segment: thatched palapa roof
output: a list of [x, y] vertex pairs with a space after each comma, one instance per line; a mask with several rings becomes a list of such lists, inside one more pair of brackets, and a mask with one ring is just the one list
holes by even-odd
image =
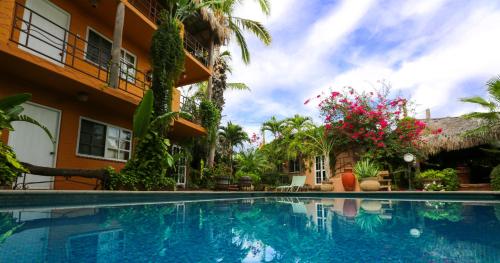
[[443, 129], [441, 133], [437, 135], [433, 134], [425, 136], [424, 140], [426, 141], [422, 149], [426, 154], [433, 155], [443, 151], [448, 151], [461, 150], [491, 143], [492, 141], [500, 139], [500, 129], [493, 129], [486, 133], [467, 133], [484, 125], [484, 121], [477, 119], [467, 119], [460, 117], [445, 117], [443, 118], [436, 118], [423, 120], [431, 130]]

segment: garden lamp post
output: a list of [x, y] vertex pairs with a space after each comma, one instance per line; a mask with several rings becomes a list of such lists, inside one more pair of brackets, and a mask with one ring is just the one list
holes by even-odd
[[415, 161], [415, 157], [414, 155], [410, 153], [405, 153], [403, 157], [404, 161], [406, 162], [408, 166], [408, 171], [407, 169], [408, 174], [409, 188], [409, 190], [412, 190], [411, 170], [410, 164]]

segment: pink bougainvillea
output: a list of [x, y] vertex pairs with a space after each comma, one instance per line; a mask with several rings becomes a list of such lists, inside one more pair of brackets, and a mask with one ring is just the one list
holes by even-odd
[[[347, 142], [364, 146], [364, 147], [381, 149], [386, 147], [390, 144], [398, 143], [402, 146], [413, 146], [417, 145], [426, 129], [425, 123], [407, 116], [408, 99], [398, 97], [389, 100], [387, 91], [375, 92], [367, 92], [359, 93], [350, 87], [343, 92], [334, 91], [325, 97], [321, 97], [320, 108], [324, 121], [326, 130], [341, 137]], [[439, 129], [433, 133], [441, 133]]]

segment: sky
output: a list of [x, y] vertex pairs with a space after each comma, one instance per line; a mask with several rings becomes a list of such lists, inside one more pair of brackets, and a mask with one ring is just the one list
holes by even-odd
[[233, 55], [231, 63], [233, 72], [228, 81], [246, 83], [252, 91], [227, 91], [223, 122], [230, 121], [242, 125], [248, 133], [258, 132], [261, 123], [273, 116], [281, 119], [298, 114], [311, 116], [319, 125], [321, 121], [316, 103], [303, 104], [305, 100], [331, 90], [341, 90], [346, 86], [351, 86], [357, 90], [374, 90], [382, 80], [391, 85], [393, 94], [402, 95], [414, 101], [416, 117], [423, 117], [427, 108], [431, 110], [432, 117], [456, 116], [478, 109], [474, 106], [460, 102], [460, 98], [475, 95], [486, 96], [485, 82], [500, 74], [500, 0], [275, 0], [271, 0], [271, 15], [267, 17], [261, 13], [255, 0], [247, 0], [236, 11], [237, 16], [261, 21], [269, 30], [273, 38], [271, 46], [264, 46], [257, 38], [246, 34], [251, 55], [251, 62], [248, 66], [242, 62], [239, 48], [233, 40], [227, 48]]

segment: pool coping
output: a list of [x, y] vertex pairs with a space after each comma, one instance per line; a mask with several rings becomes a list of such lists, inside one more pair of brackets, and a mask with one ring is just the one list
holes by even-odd
[[381, 192], [255, 192], [251, 191], [231, 192], [207, 191], [175, 191], [171, 192], [159, 191], [83, 191], [61, 190], [0, 190], [0, 210], [13, 209], [73, 207], [143, 204], [211, 200], [236, 199], [278, 197], [328, 198], [387, 199], [396, 200], [451, 201], [500, 203], [500, 192], [492, 191], [464, 191], [442, 192], [403, 191]]

